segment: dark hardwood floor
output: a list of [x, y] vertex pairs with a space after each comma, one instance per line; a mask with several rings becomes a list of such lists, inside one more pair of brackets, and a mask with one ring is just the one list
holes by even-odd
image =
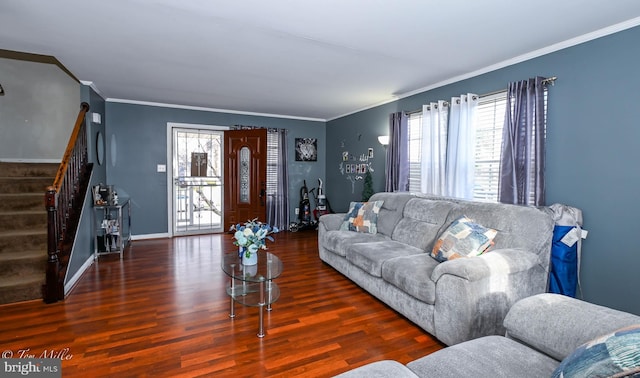
[[63, 377], [160, 377], [234, 376], [239, 377], [327, 377], [373, 361], [392, 358], [404, 363], [442, 348], [443, 344], [364, 291], [319, 259], [317, 249], [317, 235], [313, 230], [295, 233], [284, 232], [276, 235], [276, 243], [269, 243], [269, 251], [279, 256], [284, 263], [284, 273], [276, 280], [282, 293], [271, 312], [265, 312], [266, 337], [257, 338], [258, 309], [236, 304], [236, 318], [229, 318], [229, 299], [225, 292], [227, 277], [220, 269], [220, 251], [233, 249], [230, 235], [223, 234], [134, 241], [121, 262], [117, 256], [104, 256], [87, 270], [65, 301], [49, 305], [35, 301], [0, 306], [0, 353], [5, 357], [55, 355], [62, 358]]

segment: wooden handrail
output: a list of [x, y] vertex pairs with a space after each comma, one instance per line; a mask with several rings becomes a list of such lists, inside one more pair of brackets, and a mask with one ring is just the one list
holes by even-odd
[[85, 119], [86, 113], [90, 110], [90, 106], [87, 102], [82, 102], [80, 111], [78, 115], [71, 135], [67, 146], [61, 163], [57, 172], [53, 185], [52, 185], [55, 192], [59, 191], [63, 181], [64, 175], [68, 167], [81, 129]]
[[45, 194], [45, 207], [47, 211], [47, 258], [46, 282], [43, 286], [43, 300], [47, 303], [52, 303], [64, 298], [64, 279], [71, 250], [71, 242], [75, 235], [82, 207], [82, 194], [86, 191], [91, 166], [88, 161], [87, 150], [87, 133], [85, 117], [90, 107], [88, 103], [83, 102], [62, 160], [52, 186], [47, 187]]

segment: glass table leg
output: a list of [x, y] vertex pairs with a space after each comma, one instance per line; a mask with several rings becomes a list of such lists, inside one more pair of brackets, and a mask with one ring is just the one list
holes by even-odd
[[257, 336], [261, 338], [265, 336], [263, 323], [264, 317], [265, 293], [265, 282], [261, 280], [260, 285], [260, 293], [259, 314], [259, 328]]
[[231, 293], [234, 294], [230, 296], [230, 311], [229, 316], [230, 318], [234, 318], [235, 316], [234, 300], [233, 295], [235, 295], [235, 279], [233, 278], [231, 278], [231, 284], [230, 282], [231, 289]]
[[270, 280], [268, 280], [267, 283], [267, 291], [269, 294], [269, 298], [267, 307], [267, 311], [271, 311], [272, 309], [271, 302], [271, 285], [272, 281]]

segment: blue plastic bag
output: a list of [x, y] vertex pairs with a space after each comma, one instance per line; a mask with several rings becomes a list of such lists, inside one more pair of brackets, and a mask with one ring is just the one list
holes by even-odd
[[577, 242], [570, 246], [566, 245], [562, 240], [576, 226], [565, 226], [555, 225], [553, 233], [553, 240], [551, 254], [551, 268], [549, 284], [549, 292], [554, 293], [562, 294], [567, 296], [576, 297], [576, 291], [578, 284], [578, 244]]

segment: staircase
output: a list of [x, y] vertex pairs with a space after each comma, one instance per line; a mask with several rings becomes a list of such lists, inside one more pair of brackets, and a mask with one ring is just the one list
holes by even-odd
[[59, 164], [39, 163], [6, 163], [0, 162], [0, 304], [9, 303], [42, 298], [42, 286], [45, 281], [47, 254], [47, 214], [44, 201], [46, 187], [53, 184]]

